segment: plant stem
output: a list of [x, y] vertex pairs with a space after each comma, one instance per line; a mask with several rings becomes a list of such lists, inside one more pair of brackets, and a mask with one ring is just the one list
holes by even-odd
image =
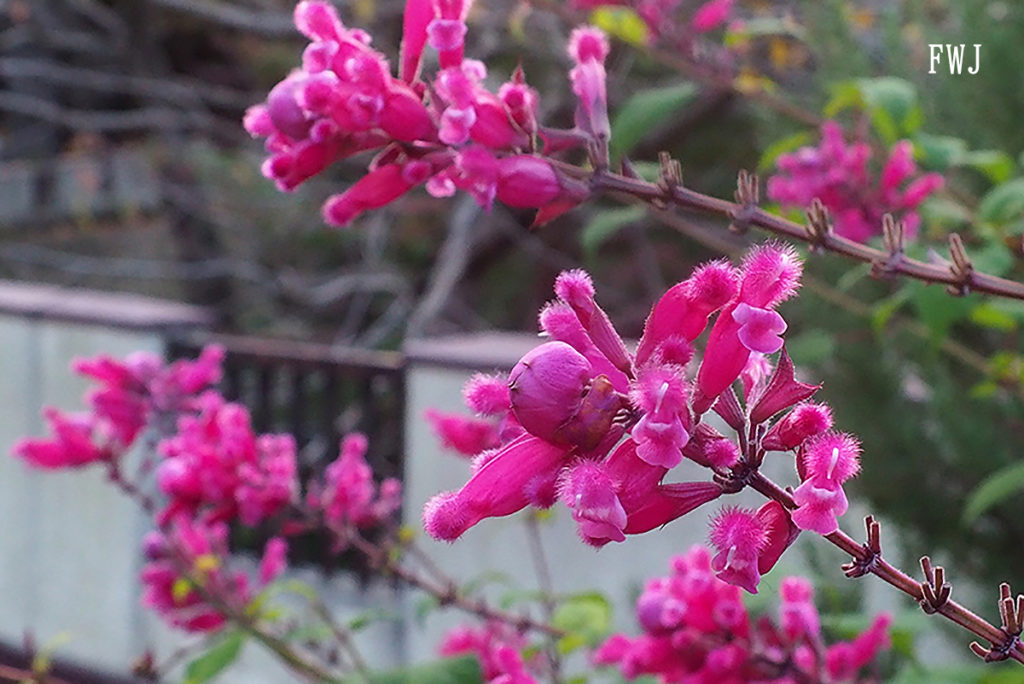
[[[928, 283], [948, 285], [957, 295], [975, 291], [1012, 299], [1024, 300], [1024, 284], [977, 271], [972, 268], [958, 268], [955, 263], [935, 264], [912, 259], [899, 251], [888, 252], [842, 237], [829, 230], [818, 233], [808, 227], [769, 213], [759, 207], [740, 204], [703, 194], [678, 185], [665, 185], [606, 171], [593, 172], [576, 166], [554, 162], [564, 171], [578, 178], [589, 178], [593, 191], [630, 196], [658, 206], [666, 203], [682, 208], [722, 216], [743, 227], [750, 225], [788, 239], [810, 244], [814, 248], [838, 254], [856, 261], [872, 264], [875, 277], [898, 275]], [[958, 251], [959, 237], [954, 233], [951, 237], [951, 253]]]
[[[526, 532], [535, 571], [541, 593], [541, 604], [543, 608], [545, 620], [549, 623], [553, 621], [556, 605], [554, 590], [549, 564], [543, 546], [539, 523], [536, 512], [531, 510], [526, 514]], [[557, 639], [552, 635], [548, 635], [547, 655], [551, 670], [553, 684], [558, 684], [562, 683], [561, 661], [557, 645]]]

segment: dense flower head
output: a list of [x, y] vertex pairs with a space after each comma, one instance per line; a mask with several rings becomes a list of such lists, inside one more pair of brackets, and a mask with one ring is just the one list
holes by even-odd
[[[172, 520], [164, 531], [150, 531], [143, 540], [143, 549], [147, 562], [141, 572], [143, 587], [142, 603], [158, 614], [171, 626], [190, 632], [214, 632], [224, 626], [228, 618], [211, 603], [210, 598], [236, 612], [242, 612], [251, 599], [252, 581], [243, 571], [229, 570], [228, 525], [223, 522], [210, 523], [179, 516]], [[258, 585], [263, 586], [277, 578], [287, 566], [287, 544], [282, 538], [273, 538], [266, 544], [259, 570]]]
[[[322, 213], [326, 222], [338, 226], [348, 225], [364, 212], [387, 206], [414, 188], [424, 186], [431, 195], [448, 196], [461, 188], [488, 210], [495, 199], [514, 207], [538, 209], [538, 222], [547, 221], [580, 202], [590, 191], [582, 184], [561, 174], [548, 160], [534, 154], [538, 97], [519, 69], [494, 93], [483, 84], [488, 72], [482, 62], [465, 58], [466, 20], [471, 2], [408, 1], [404, 15], [402, 52], [396, 76], [384, 54], [372, 48], [369, 33], [344, 26], [334, 7], [325, 0], [303, 0], [295, 9], [295, 25], [310, 41], [302, 56], [302, 64], [271, 90], [265, 103], [250, 108], [242, 122], [252, 136], [264, 138], [268, 156], [262, 170], [283, 191], [291, 191], [339, 160], [366, 151], [378, 152], [363, 178], [325, 202]], [[420, 72], [426, 48], [437, 52], [439, 70], [430, 77]], [[593, 36], [576, 42], [591, 64], [602, 48]]]
[[13, 449], [14, 453], [31, 466], [48, 469], [83, 466], [90, 463], [114, 461], [131, 448], [141, 433], [153, 423], [175, 420], [177, 416], [197, 410], [197, 394], [220, 381], [223, 349], [214, 345], [204, 348], [197, 360], [181, 360], [168, 364], [155, 354], [140, 351], [120, 360], [105, 355], [73, 361], [72, 370], [98, 383], [85, 394], [90, 408], [87, 412], [67, 413], [49, 407], [44, 410], [44, 417], [54, 433], [52, 438], [29, 438], [18, 440]]
[[237, 515], [243, 523], [253, 526], [274, 515], [295, 499], [298, 485], [295, 441], [290, 435], [256, 435], [252, 429], [248, 411], [240, 405], [226, 402], [219, 394], [209, 392], [199, 397], [199, 415], [187, 415], [179, 418], [177, 434], [162, 441], [159, 450], [163, 458], [157, 473], [158, 485], [169, 501], [159, 517], [163, 522], [181, 512], [214, 520], [232, 519]]
[[346, 525], [358, 528], [377, 525], [395, 513], [401, 506], [402, 487], [400, 482], [392, 478], [385, 479], [378, 487], [374, 480], [372, 470], [365, 457], [368, 450], [367, 438], [358, 432], [343, 437], [337, 459], [327, 466], [322, 482], [311, 482], [306, 504], [312, 509], [321, 511], [325, 522], [336, 534], [340, 544]]
[[670, 575], [649, 579], [636, 604], [636, 618], [643, 632], [637, 638], [615, 633], [594, 652], [595, 664], [616, 667], [627, 680], [650, 674], [665, 684], [680, 682], [759, 682], [781, 684], [809, 680], [818, 681], [823, 668], [828, 670], [831, 682], [852, 681], [888, 644], [889, 616], [879, 616], [869, 629], [852, 641], [829, 645], [822, 663], [822, 636], [811, 585], [805, 578], [791, 577], [783, 579], [779, 626], [766, 615], [754, 620], [736, 587], [713, 576], [714, 561], [706, 548], [698, 546], [672, 559]]
[[439, 655], [448, 656], [467, 654], [475, 655], [480, 665], [483, 681], [487, 684], [535, 684], [539, 681], [531, 670], [532, 661], [523, 658], [522, 651], [528, 646], [523, 636], [512, 629], [507, 624], [495, 621], [490, 621], [478, 626], [463, 625], [453, 628], [446, 633], [438, 649]]
[[818, 147], [805, 146], [792, 153], [781, 155], [776, 162], [778, 173], [769, 179], [767, 189], [769, 197], [785, 206], [804, 208], [818, 198], [830, 212], [836, 233], [861, 243], [882, 232], [882, 215], [892, 213], [904, 221], [908, 234], [915, 233], [921, 221], [916, 209], [925, 199], [943, 186], [943, 177], [936, 173], [919, 174], [913, 158], [913, 145], [908, 141], [899, 141], [892, 149], [886, 163], [877, 176], [868, 167], [872, 152], [870, 145], [862, 141], [846, 143], [841, 125], [834, 121], [826, 121], [821, 128], [821, 141]]

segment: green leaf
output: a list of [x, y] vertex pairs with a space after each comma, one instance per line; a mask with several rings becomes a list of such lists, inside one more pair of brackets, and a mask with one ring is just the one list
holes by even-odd
[[184, 684], [203, 684], [212, 680], [234, 662], [239, 655], [245, 640], [245, 633], [238, 631], [233, 631], [228, 634], [215, 645], [190, 663], [186, 668]]
[[985, 303], [972, 308], [970, 315], [970, 320], [974, 323], [980, 326], [1005, 332], [1009, 332], [1015, 329], [1017, 324], [1014, 318], [987, 303]]
[[968, 208], [956, 201], [945, 197], [937, 196], [930, 196], [921, 206], [921, 212], [924, 224], [930, 226], [935, 226], [949, 230], [957, 228], [970, 222], [972, 218], [971, 212]]
[[963, 523], [968, 526], [989, 509], [1013, 495], [1021, 492], [1024, 488], [1024, 462], [1017, 462], [1004, 467], [988, 476], [968, 497], [962, 516]]
[[925, 168], [933, 170], [944, 171], [955, 165], [959, 165], [967, 153], [968, 148], [966, 142], [959, 138], [948, 136], [938, 136], [925, 133], [918, 133], [914, 138], [915, 155]]
[[998, 224], [1007, 223], [1024, 215], [1024, 178], [1017, 178], [992, 188], [981, 200], [978, 209], [978, 215], [981, 220]]
[[972, 304], [968, 299], [951, 297], [941, 286], [929, 286], [916, 283], [912, 286], [913, 292], [911, 301], [920, 320], [931, 330], [933, 339], [938, 340], [946, 336], [952, 326], [969, 315]]
[[427, 663], [384, 672], [375, 672], [363, 674], [354, 674], [342, 680], [344, 684], [483, 684], [483, 678], [478, 660], [475, 656], [463, 656], [454, 658], [447, 658]]
[[787, 136], [768, 145], [761, 157], [758, 163], [758, 171], [763, 172], [771, 169], [774, 165], [777, 159], [782, 155], [793, 151], [803, 146], [813, 143], [815, 138], [815, 134], [809, 131], [800, 131], [800, 132]]
[[581, 236], [581, 241], [584, 252], [589, 256], [593, 256], [602, 244], [626, 226], [645, 217], [648, 210], [643, 206], [636, 205], [624, 207], [601, 210], [588, 223], [583, 229]]
[[864, 105], [876, 130], [884, 141], [889, 145], [904, 137], [917, 131], [923, 120], [923, 114], [917, 102], [917, 93], [914, 85], [903, 79], [892, 77], [881, 77], [868, 79], [859, 79], [857, 83], [862, 96]]
[[671, 118], [679, 116], [680, 112], [697, 94], [697, 87], [691, 83], [682, 83], [676, 85], [637, 92], [620, 108], [611, 125], [611, 152], [614, 157], [629, 153], [633, 147], [654, 129]]
[[566, 633], [560, 640], [557, 645], [559, 651], [565, 655], [583, 646], [595, 646], [606, 637], [611, 627], [612, 610], [609, 602], [602, 594], [594, 592], [587, 592], [568, 597], [556, 610], [552, 618], [552, 625]]
[[1004, 276], [1011, 270], [1015, 262], [1013, 254], [1002, 244], [998, 242], [990, 242], [981, 249], [971, 250], [971, 261], [977, 269], [983, 272], [999, 276]]
[[633, 10], [627, 7], [599, 7], [591, 13], [591, 22], [612, 36], [632, 45], [642, 46], [649, 44], [650, 36], [646, 22]]
[[792, 359], [797, 366], [804, 365], [819, 365], [833, 356], [836, 348], [835, 341], [832, 335], [823, 330], [811, 329], [786, 339], [786, 349]]
[[986, 176], [994, 184], [1003, 183], [1010, 179], [1016, 169], [1016, 165], [1013, 159], [1007, 153], [997, 150], [977, 150], [967, 154], [962, 158], [961, 163], [978, 171]]
[[863, 98], [861, 89], [855, 81], [847, 81], [838, 84], [831, 87], [831, 96], [824, 108], [824, 113], [827, 118], [831, 118], [843, 111], [850, 108], [863, 106]]

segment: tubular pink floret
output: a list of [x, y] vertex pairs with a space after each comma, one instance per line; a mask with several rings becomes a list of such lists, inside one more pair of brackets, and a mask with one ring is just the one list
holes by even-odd
[[747, 254], [741, 268], [741, 281], [739, 298], [741, 302], [757, 308], [773, 308], [793, 295], [799, 287], [802, 273], [802, 264], [796, 251], [792, 246], [775, 243], [767, 243], [756, 247]]
[[762, 551], [768, 540], [768, 532], [753, 510], [732, 506], [721, 509], [710, 521], [709, 541], [719, 550], [726, 550], [732, 547], [752, 550], [756, 553]]
[[728, 303], [737, 294], [739, 283], [739, 274], [733, 265], [724, 260], [716, 260], [698, 266], [686, 281], [686, 296], [694, 305], [713, 312]]
[[845, 433], [826, 433], [815, 437], [806, 445], [803, 460], [803, 464], [806, 474], [806, 480], [828, 481], [837, 484], [841, 484], [857, 474], [859, 470], [860, 446], [859, 441], [852, 435]]
[[468, 407], [479, 414], [491, 416], [502, 416], [511, 408], [509, 391], [507, 379], [503, 377], [476, 373], [468, 380], [463, 389], [463, 398]]
[[436, 495], [425, 504], [423, 515], [424, 529], [435, 539], [447, 541], [454, 541], [479, 520], [470, 516], [465, 505], [460, 502], [457, 492], [443, 492]]
[[599, 547], [609, 541], [623, 542], [625, 538], [623, 531], [627, 522], [627, 515], [616, 493], [616, 484], [599, 465], [591, 461], [584, 460], [577, 463], [564, 472], [558, 483], [558, 495], [565, 505], [571, 509], [573, 518], [577, 523], [580, 536], [585, 542]]
[[451, 449], [465, 456], [474, 456], [485, 450], [497, 447], [499, 443], [498, 428], [494, 422], [473, 417], [450, 413], [441, 412], [434, 409], [428, 409], [424, 415], [428, 421], [444, 447]]
[[595, 290], [592, 279], [587, 272], [581, 269], [560, 272], [556, 280], [554, 288], [556, 296], [569, 304], [574, 310], [593, 311], [596, 305], [594, 300], [595, 296]]

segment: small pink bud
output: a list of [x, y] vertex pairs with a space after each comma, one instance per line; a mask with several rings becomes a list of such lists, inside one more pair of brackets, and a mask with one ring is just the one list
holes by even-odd
[[278, 83], [270, 92], [267, 101], [267, 113], [276, 129], [296, 140], [305, 138], [308, 133], [311, 123], [297, 101], [301, 86], [300, 80], [294, 77], [290, 77]]
[[593, 282], [585, 271], [577, 269], [562, 272], [555, 281], [555, 293], [571, 306], [596, 347], [601, 351], [616, 368], [628, 375], [632, 375], [632, 362], [624, 343], [605, 312], [595, 303]]
[[259, 580], [262, 585], [268, 584], [281, 575], [287, 567], [287, 560], [288, 544], [286, 540], [280, 537], [274, 537], [267, 542], [259, 567]]
[[792, 247], [769, 243], [755, 248], [748, 253], [741, 268], [741, 280], [739, 301], [755, 308], [773, 308], [793, 295], [799, 287], [802, 267], [798, 254]]
[[591, 365], [582, 355], [563, 342], [548, 342], [536, 348], [525, 355], [510, 373], [509, 382], [512, 409], [522, 426], [530, 433], [546, 439], [553, 439], [557, 430], [578, 412], [588, 383], [591, 377]]
[[543, 206], [558, 198], [561, 193], [561, 186], [557, 175], [549, 162], [533, 155], [516, 155], [498, 159], [497, 199], [510, 207], [534, 208]]
[[323, 0], [302, 0], [294, 9], [294, 21], [296, 26], [305, 36], [314, 41], [341, 41], [345, 32], [345, 29], [333, 5]]
[[762, 440], [762, 446], [768, 450], [791, 450], [796, 448], [809, 438], [829, 430], [832, 426], [832, 417], [831, 410], [827, 405], [814, 403], [801, 403], [796, 406], [770, 429]]

